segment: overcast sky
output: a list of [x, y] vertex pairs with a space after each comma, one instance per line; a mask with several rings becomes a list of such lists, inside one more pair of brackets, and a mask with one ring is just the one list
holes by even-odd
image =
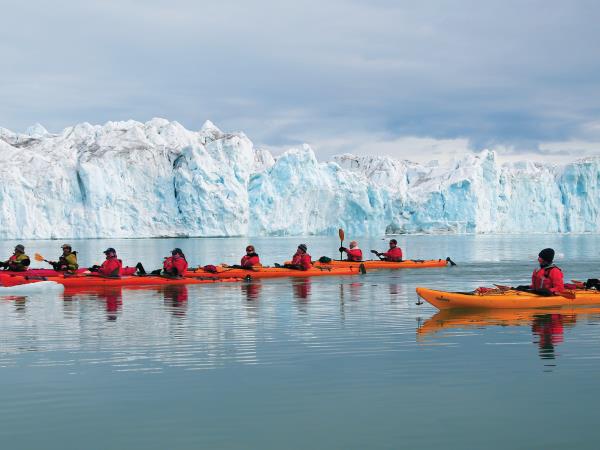
[[21, 132], [37, 121], [53, 132], [79, 122], [103, 123], [109, 120], [164, 118], [177, 121], [190, 129], [198, 129], [207, 118], [226, 131], [243, 130], [257, 145], [278, 150], [308, 142], [323, 160], [335, 153], [385, 154], [416, 160], [434, 159], [456, 152], [493, 148], [506, 158], [571, 159], [600, 152], [600, 1], [457, 0], [453, 1], [330, 0], [326, 1], [222, 0], [214, 2], [163, 0], [33, 1], [3, 3], [0, 33], [0, 126]]

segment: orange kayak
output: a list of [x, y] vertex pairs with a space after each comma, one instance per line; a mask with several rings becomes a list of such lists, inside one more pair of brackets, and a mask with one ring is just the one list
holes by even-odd
[[[76, 276], [58, 277], [43, 277], [42, 280], [53, 281], [67, 287], [96, 287], [119, 286], [150, 286], [173, 285], [186, 285], [205, 284], [219, 282], [236, 282], [241, 281], [241, 278], [235, 278], [230, 276], [218, 278], [214, 277], [208, 278], [172, 278], [157, 276], [126, 276], [118, 278], [108, 278], [96, 276], [74, 275]], [[29, 277], [15, 276], [3, 278], [2, 282], [4, 286], [11, 286], [39, 282], [41, 277]]]
[[259, 267], [252, 270], [241, 269], [218, 266], [217, 273], [208, 272], [200, 268], [185, 273], [185, 277], [203, 277], [228, 278], [232, 277], [237, 278], [272, 278], [295, 277], [333, 276], [355, 275], [360, 273], [360, 267], [358, 265], [349, 267], [314, 267], [306, 271], [283, 268], [271, 267]]
[[396, 262], [376, 260], [370, 260], [359, 262], [341, 260], [333, 260], [327, 263], [322, 263], [317, 261], [312, 264], [316, 267], [357, 267], [362, 263], [366, 269], [408, 269], [431, 268], [444, 267], [450, 264], [449, 259], [439, 259], [435, 260], [405, 260], [400, 262]]
[[416, 291], [418, 296], [439, 309], [447, 309], [456, 308], [471, 309], [475, 308], [484, 309], [516, 309], [539, 308], [557, 308], [577, 306], [585, 306], [600, 305], [600, 291], [594, 290], [575, 290], [575, 298], [571, 299], [559, 295], [549, 296], [541, 296], [526, 292], [512, 290], [491, 292], [483, 294], [450, 292], [429, 289], [417, 286]]

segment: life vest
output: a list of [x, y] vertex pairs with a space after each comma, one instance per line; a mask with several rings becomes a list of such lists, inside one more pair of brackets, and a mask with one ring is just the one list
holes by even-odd
[[117, 277], [121, 276], [122, 265], [122, 261], [115, 257], [107, 258], [103, 263], [98, 270], [98, 273], [105, 276], [113, 277]]
[[295, 265], [301, 266], [302, 270], [307, 270], [311, 268], [312, 264], [312, 260], [310, 255], [306, 253], [302, 253], [296, 252], [298, 253], [295, 253], [292, 260], [292, 264]]
[[395, 248], [391, 248], [388, 252], [383, 253], [385, 260], [390, 261], [397, 262], [401, 262], [403, 256], [402, 251], [400, 247], [393, 247]]
[[559, 292], [564, 290], [564, 286], [563, 275], [561, 269], [553, 264], [545, 267], [536, 268], [532, 275], [532, 289], [547, 289], [553, 292]]
[[357, 262], [358, 261], [362, 261], [362, 257], [363, 258], [361, 249], [357, 248], [352, 248], [354, 249], [346, 249], [347, 256], [347, 260], [349, 261], [353, 261]]
[[260, 262], [259, 255], [255, 253], [252, 253], [245, 255], [241, 258], [241, 262], [240, 265], [244, 268], [250, 268], [254, 266], [259, 266]]
[[77, 259], [77, 252], [73, 251], [67, 255], [62, 255], [59, 257], [57, 270], [71, 271], [73, 272], [77, 270], [79, 266]]
[[30, 264], [30, 258], [25, 254], [15, 254], [11, 255], [8, 261], [8, 266], [9, 270], [16, 271], [23, 271], [27, 270], [27, 269]]
[[183, 276], [188, 267], [188, 263], [187, 263], [186, 259], [178, 255], [172, 256], [166, 259], [163, 264], [164, 271], [168, 274], [175, 275]]

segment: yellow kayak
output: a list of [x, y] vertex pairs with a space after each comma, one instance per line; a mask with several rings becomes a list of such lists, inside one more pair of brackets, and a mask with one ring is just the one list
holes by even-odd
[[516, 309], [539, 308], [557, 308], [575, 306], [581, 306], [600, 305], [600, 291], [580, 289], [570, 292], [574, 298], [567, 298], [561, 295], [547, 296], [542, 296], [527, 292], [512, 290], [487, 292], [482, 294], [476, 293], [463, 293], [439, 291], [417, 286], [416, 291], [418, 296], [439, 309], [463, 308], [468, 309], [472, 308], [489, 309]]

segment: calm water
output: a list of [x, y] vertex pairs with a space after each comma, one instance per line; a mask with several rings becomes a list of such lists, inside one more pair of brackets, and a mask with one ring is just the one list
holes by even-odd
[[[374, 272], [359, 277], [264, 280], [259, 282], [140, 290], [118, 290], [0, 298], [0, 440], [4, 449], [42, 449], [343, 448], [439, 448], [466, 449], [597, 448], [600, 435], [595, 414], [600, 396], [600, 309], [578, 314], [523, 313], [458, 315], [438, 313], [431, 305], [416, 306], [415, 285], [464, 290], [491, 283], [522, 284], [528, 281], [537, 252], [548, 245], [557, 248], [566, 279], [600, 277], [600, 236], [417, 236], [399, 239], [408, 256], [424, 258], [452, 257], [458, 264], [457, 268]], [[247, 239], [152, 240], [74, 241], [83, 264], [99, 263], [102, 249], [114, 245], [126, 263], [142, 262], [152, 268], [175, 245], [183, 248], [192, 264], [236, 262], [247, 243]], [[278, 239], [253, 239], [265, 264], [287, 259], [300, 241], [306, 241], [313, 257], [333, 253], [340, 244], [334, 238]], [[31, 256], [35, 251], [54, 259], [61, 241], [24, 242]], [[363, 250], [386, 247], [384, 240], [361, 241]], [[2, 242], [7, 255], [16, 242]]]

